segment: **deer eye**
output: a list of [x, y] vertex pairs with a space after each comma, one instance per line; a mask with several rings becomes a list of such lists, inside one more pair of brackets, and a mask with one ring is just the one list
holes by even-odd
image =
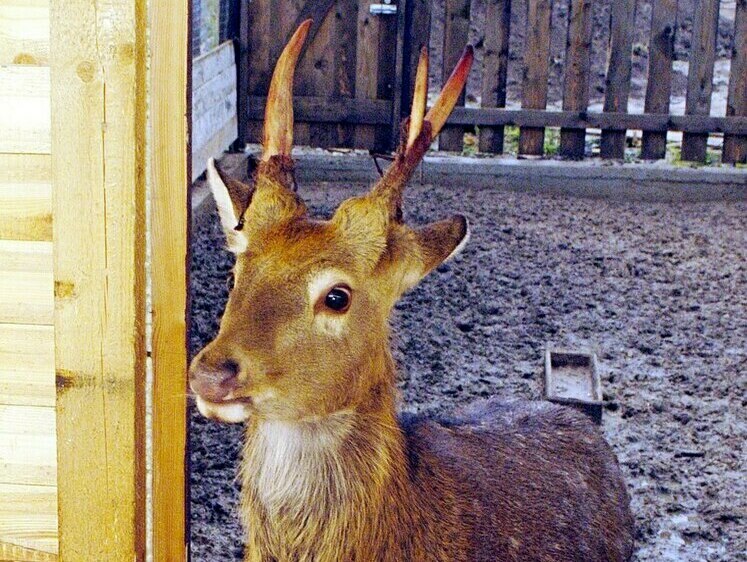
[[325, 306], [331, 310], [340, 313], [346, 312], [350, 306], [351, 298], [351, 292], [350, 288], [344, 285], [339, 285], [332, 288], [327, 294], [324, 301]]

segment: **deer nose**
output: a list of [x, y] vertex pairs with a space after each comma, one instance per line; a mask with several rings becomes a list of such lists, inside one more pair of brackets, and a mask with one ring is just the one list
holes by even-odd
[[235, 360], [227, 359], [215, 365], [211, 365], [202, 360], [196, 361], [190, 368], [189, 376], [190, 382], [190, 386], [194, 392], [204, 399], [213, 402], [219, 402], [224, 400], [235, 390], [239, 387], [238, 375], [239, 373], [239, 365]]

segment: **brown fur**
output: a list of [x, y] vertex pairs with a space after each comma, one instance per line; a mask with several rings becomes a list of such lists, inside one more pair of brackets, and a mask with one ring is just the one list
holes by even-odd
[[[281, 153], [265, 154], [251, 186], [227, 180], [209, 163], [209, 176], [230, 248], [236, 253], [235, 281], [217, 337], [192, 361], [190, 377], [200, 410], [209, 417], [247, 424], [241, 474], [247, 562], [575, 562], [623, 562], [631, 556], [633, 529], [628, 498], [614, 455], [591, 422], [573, 411], [549, 404], [482, 402], [447, 421], [396, 415], [396, 371], [389, 347], [389, 313], [400, 296], [461, 247], [468, 234], [466, 218], [458, 216], [415, 229], [401, 221], [402, 189], [435, 134], [427, 119], [411, 146], [400, 149], [391, 168], [371, 193], [346, 200], [328, 222], [309, 218], [303, 202], [295, 195], [288, 137], [278, 130], [279, 117], [268, 142]], [[343, 287], [350, 293], [350, 307], [339, 313], [326, 306], [325, 297], [333, 287]], [[469, 71], [470, 50], [449, 84], [446, 99], [456, 98]], [[289, 99], [290, 85], [277, 80], [274, 91], [281, 101]], [[446, 102], [435, 102], [442, 121], [450, 108]], [[283, 72], [293, 74], [284, 61]]]

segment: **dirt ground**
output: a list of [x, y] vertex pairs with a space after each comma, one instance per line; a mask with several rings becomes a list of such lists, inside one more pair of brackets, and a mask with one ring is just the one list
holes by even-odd
[[[645, 204], [517, 194], [495, 189], [451, 190], [445, 185], [410, 186], [406, 211], [410, 223], [423, 223], [458, 211], [470, 217], [473, 235], [462, 255], [429, 276], [397, 305], [393, 319], [396, 358], [400, 366], [403, 408], [410, 411], [443, 411], [481, 396], [540, 399], [543, 376], [542, 356], [546, 343], [569, 347], [593, 347], [599, 355], [606, 405], [602, 429], [617, 454], [628, 483], [637, 523], [637, 561], [735, 561], [747, 559], [747, 212], [747, 203]], [[192, 533], [193, 561], [241, 560], [241, 535], [237, 513], [238, 486], [236, 475], [242, 428], [204, 421], [193, 410], [191, 435]], [[218, 221], [212, 210], [198, 217], [193, 233], [191, 346], [194, 353], [215, 334], [227, 294], [225, 283], [232, 259], [224, 249]], [[340, 200], [365, 186], [302, 185], [300, 192], [318, 215], [328, 215]]]

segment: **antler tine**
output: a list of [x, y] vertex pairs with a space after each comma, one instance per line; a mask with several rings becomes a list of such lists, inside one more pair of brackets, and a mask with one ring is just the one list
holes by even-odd
[[428, 76], [429, 60], [428, 49], [424, 46], [421, 50], [417, 70], [412, 105], [407, 143], [406, 147], [409, 149], [414, 143], [421, 131], [426, 108], [428, 84]]
[[270, 86], [266, 106], [263, 139], [263, 151], [262, 160], [267, 162], [272, 156], [279, 155], [290, 156], [293, 142], [293, 105], [292, 94], [294, 73], [297, 61], [313, 20], [309, 19], [300, 24], [281, 54], [275, 67]]
[[432, 125], [431, 135], [432, 139], [436, 137], [442, 128], [451, 112], [452, 112], [463, 89], [466, 83], [474, 57], [474, 51], [472, 46], [468, 45], [464, 50], [461, 57], [443, 88], [438, 98], [425, 117]]
[[428, 149], [433, 140], [441, 130], [454, 107], [466, 83], [474, 57], [473, 46], [467, 46], [433, 106], [423, 118], [427, 94], [428, 54], [425, 49], [421, 50], [417, 73], [407, 140], [400, 145], [393, 163], [373, 189], [372, 195], [382, 198], [388, 206], [390, 216], [396, 220], [401, 220], [401, 203], [404, 186]]

